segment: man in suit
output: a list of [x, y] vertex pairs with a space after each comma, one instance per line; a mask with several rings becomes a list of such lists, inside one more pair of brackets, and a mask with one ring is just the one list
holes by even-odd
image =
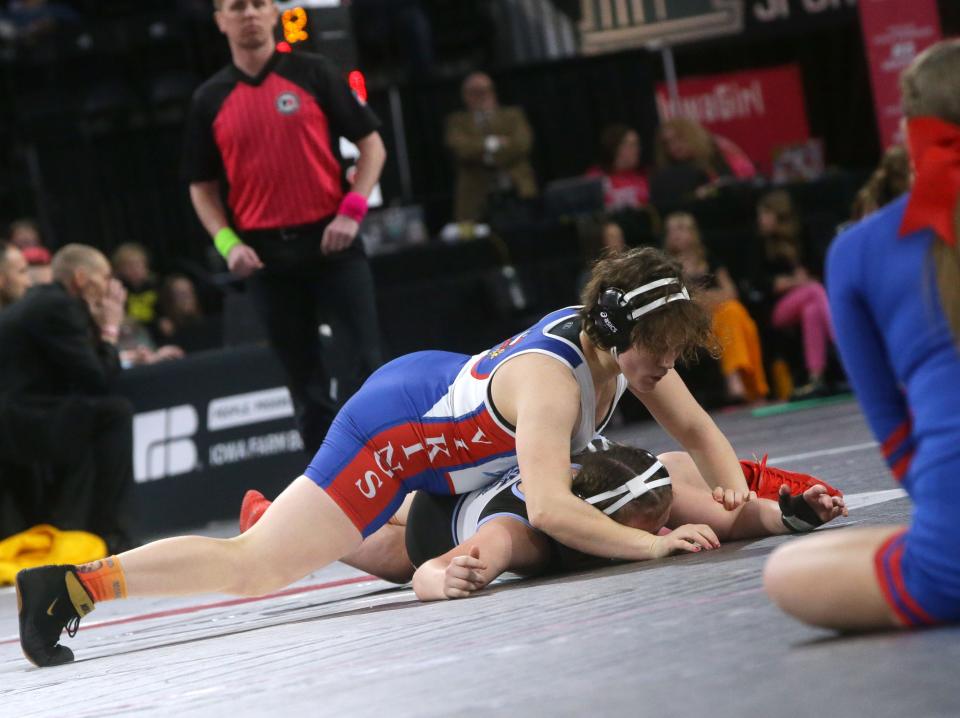
[[[0, 459], [4, 475], [33, 483], [27, 490], [40, 503], [31, 507], [31, 521], [47, 521], [63, 529], [84, 529], [103, 536], [112, 550], [130, 545], [124, 525], [124, 498], [132, 482], [132, 405], [123, 398], [109, 395], [111, 377], [120, 369], [116, 345], [126, 294], [117, 280], [112, 279], [109, 261], [94, 248], [72, 243], [58, 251], [52, 262], [53, 283], [33, 287], [18, 301], [0, 312]], [[36, 485], [38, 474], [46, 480], [42, 489]]]
[[447, 119], [445, 142], [455, 158], [457, 171], [454, 219], [458, 222], [483, 220], [487, 218], [489, 206], [488, 199], [491, 194], [512, 195], [524, 200], [537, 196], [537, 184], [529, 158], [533, 141], [533, 134], [523, 110], [518, 107], [500, 107], [492, 79], [486, 74], [478, 72], [467, 76], [462, 85], [462, 94], [466, 110], [453, 113]]

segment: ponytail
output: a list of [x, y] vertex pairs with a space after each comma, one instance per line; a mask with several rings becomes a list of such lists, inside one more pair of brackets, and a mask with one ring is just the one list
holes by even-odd
[[[936, 277], [940, 298], [944, 313], [955, 343], [960, 349], [960, 241], [951, 246], [938, 237], [933, 243], [931, 254], [936, 272]], [[960, 237], [960, 201], [954, 211], [954, 227], [956, 236]]]

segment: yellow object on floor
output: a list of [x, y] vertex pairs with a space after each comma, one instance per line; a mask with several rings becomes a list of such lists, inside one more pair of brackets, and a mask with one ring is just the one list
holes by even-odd
[[0, 541], [0, 585], [12, 585], [19, 570], [50, 564], [81, 564], [107, 557], [107, 547], [103, 539], [94, 534], [81, 531], [61, 531], [50, 525], [41, 524]]

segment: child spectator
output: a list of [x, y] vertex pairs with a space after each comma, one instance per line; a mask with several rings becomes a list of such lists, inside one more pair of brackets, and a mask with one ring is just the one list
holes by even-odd
[[769, 390], [765, 374], [757, 326], [738, 297], [738, 291], [727, 269], [716, 261], [705, 249], [695, 218], [690, 213], [678, 212], [666, 217], [664, 250], [681, 263], [689, 286], [699, 289], [697, 299], [712, 313], [713, 331], [721, 347], [720, 366], [725, 379], [728, 399], [732, 402], [754, 402], [767, 396]]
[[111, 258], [114, 274], [123, 284], [127, 292], [126, 315], [149, 329], [153, 328], [156, 318], [158, 296], [156, 279], [150, 269], [148, 254], [142, 245], [133, 242], [121, 244], [114, 252]]
[[199, 303], [193, 282], [183, 274], [175, 274], [167, 277], [161, 285], [158, 304], [159, 314], [157, 325], [158, 334], [163, 341], [172, 343], [182, 348], [187, 353], [216, 348], [221, 344], [219, 333], [215, 324], [205, 317]]
[[779, 189], [762, 197], [757, 205], [757, 230], [764, 244], [763, 276], [761, 282], [765, 287], [772, 303], [771, 324], [776, 330], [799, 326], [801, 331], [808, 382], [794, 391], [791, 398], [795, 400], [823, 396], [830, 393], [823, 377], [827, 363], [828, 342], [835, 340], [826, 293], [822, 284], [812, 277], [803, 263], [801, 241], [801, 225], [789, 193]]

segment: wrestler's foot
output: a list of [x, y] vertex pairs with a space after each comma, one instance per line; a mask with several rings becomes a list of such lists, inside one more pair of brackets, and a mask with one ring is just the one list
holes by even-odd
[[272, 502], [266, 499], [263, 494], [255, 490], [248, 490], [244, 496], [241, 507], [239, 522], [239, 528], [241, 533], [245, 532], [258, 522]]
[[827, 492], [830, 496], [843, 496], [842, 492], [816, 477], [767, 465], [767, 454], [759, 461], [751, 461], [741, 460], [740, 463], [749, 489], [756, 492], [758, 498], [778, 500], [780, 487], [786, 485], [791, 495], [796, 496], [802, 494], [812, 486], [820, 485], [826, 488]]
[[22, 650], [27, 659], [39, 667], [59, 665], [73, 661], [73, 651], [58, 643], [64, 627], [71, 638], [77, 633], [80, 618], [91, 612], [94, 607], [94, 601], [81, 582], [73, 565], [54, 565], [19, 571], [16, 577], [16, 588], [18, 604], [20, 639]]

